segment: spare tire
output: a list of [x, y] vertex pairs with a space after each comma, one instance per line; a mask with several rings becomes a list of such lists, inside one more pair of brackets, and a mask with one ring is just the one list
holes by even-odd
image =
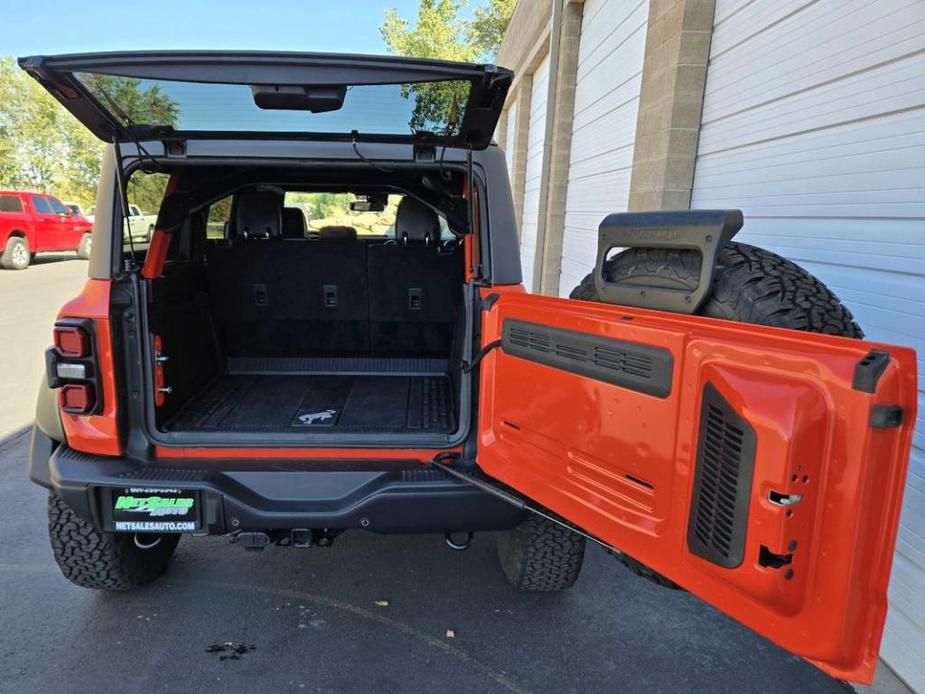
[[[702, 315], [741, 322], [856, 338], [863, 338], [863, 333], [850, 312], [823, 283], [798, 265], [769, 251], [745, 244], [732, 242], [719, 253], [710, 294], [696, 313]], [[700, 271], [700, 255], [698, 251], [634, 248], [625, 251], [605, 262], [604, 275], [608, 280], [648, 287], [676, 288], [691, 291], [697, 288]], [[634, 573], [662, 586], [678, 589], [676, 584], [628, 555], [618, 555], [619, 559]], [[590, 273], [570, 294], [571, 299], [601, 302]]]
[[[706, 316], [748, 323], [857, 338], [863, 338], [863, 333], [850, 312], [823, 283], [798, 265], [769, 251], [745, 244], [732, 242], [720, 252], [710, 293], [696, 313]], [[675, 288], [691, 291], [697, 287], [700, 271], [700, 255], [697, 251], [662, 249], [632, 248], [605, 262], [604, 275], [608, 280], [629, 284]], [[589, 301], [601, 301], [593, 282], [593, 274], [589, 274], [570, 294], [570, 298]]]

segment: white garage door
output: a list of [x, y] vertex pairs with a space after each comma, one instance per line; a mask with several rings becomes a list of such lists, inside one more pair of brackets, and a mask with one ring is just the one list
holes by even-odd
[[640, 2], [625, 0], [587, 0], [584, 6], [580, 39], [568, 186], [567, 193], [559, 293], [565, 297], [593, 267], [596, 255], [598, 225], [608, 213], [626, 211], [628, 202], [648, 12], [648, 0]]
[[549, 59], [548, 54], [534, 72], [531, 93], [527, 154], [525, 169], [524, 194], [520, 244], [520, 251], [524, 286], [529, 292], [533, 290], [532, 281], [536, 246], [536, 242], [545, 140], [547, 95], [549, 75]]
[[[818, 276], [845, 301], [870, 338], [909, 345], [919, 352], [919, 373], [925, 375], [925, 52], [925, 3], [921, 0], [756, 0], [718, 0], [691, 207], [742, 207], [747, 222], [739, 240], [761, 245], [797, 261]], [[925, 692], [925, 400], [920, 389], [917, 429], [890, 589], [890, 607], [881, 656], [914, 689]]]

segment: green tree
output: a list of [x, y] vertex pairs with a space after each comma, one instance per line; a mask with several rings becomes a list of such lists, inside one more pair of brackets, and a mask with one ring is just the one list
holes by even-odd
[[[0, 58], [0, 188], [31, 189], [55, 194], [59, 197], [89, 205], [95, 200], [103, 144], [36, 82], [19, 68], [12, 58]], [[112, 77], [97, 77], [90, 81], [100, 86], [138, 123], [151, 122], [173, 124], [177, 116], [177, 105], [155, 87], [144, 88], [138, 80]], [[157, 209], [164, 183], [150, 176], [138, 181], [130, 184], [130, 196], [134, 190], [140, 197], [139, 205], [152, 211]]]
[[396, 9], [387, 10], [380, 31], [391, 53], [398, 55], [469, 62], [494, 60], [515, 7], [517, 0], [483, 0], [474, 9], [469, 20], [464, 16], [469, 4], [468, 0], [420, 0], [417, 22], [413, 27], [408, 19], [401, 16]]
[[124, 114], [135, 124], [164, 125], [175, 126], [179, 112], [178, 105], [161, 91], [160, 86], [156, 84], [145, 85], [141, 80], [127, 77], [93, 74], [83, 74], [81, 80], [105, 107], [118, 117]]
[[494, 60], [500, 46], [518, 0], [490, 0], [485, 6], [479, 7], [474, 10], [472, 19], [468, 25], [466, 33], [469, 40], [478, 49], [483, 60]]
[[[380, 31], [391, 53], [398, 55], [466, 62], [489, 61], [493, 59], [500, 44], [517, 0], [490, 0], [473, 11], [471, 19], [463, 17], [469, 0], [420, 0], [417, 22], [412, 28], [410, 21], [393, 9], [387, 10]], [[453, 102], [457, 104], [460, 119], [465, 108], [469, 84], [457, 82], [413, 84], [404, 88], [403, 96], [416, 100], [409, 125], [413, 131], [443, 131], [447, 129]]]
[[[68, 113], [43, 89], [17, 67], [11, 58], [1, 58], [0, 63], [0, 153], [0, 187], [25, 188], [56, 192], [63, 187], [80, 190], [81, 186], [63, 186], [75, 177], [69, 166], [72, 151], [80, 151], [84, 156], [92, 138], [72, 116]], [[96, 152], [97, 169], [100, 149], [97, 143]], [[86, 202], [93, 195], [86, 195], [81, 201]]]

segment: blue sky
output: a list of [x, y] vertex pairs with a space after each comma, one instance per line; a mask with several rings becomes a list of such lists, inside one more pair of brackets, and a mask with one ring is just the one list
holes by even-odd
[[3, 12], [3, 39], [0, 43], [0, 54], [16, 56], [93, 51], [159, 49], [242, 49], [385, 53], [387, 49], [378, 31], [386, 8], [395, 8], [404, 16], [415, 18], [419, 0], [152, 0], [148, 2], [105, 2], [101, 0], [22, 0], [5, 4]]

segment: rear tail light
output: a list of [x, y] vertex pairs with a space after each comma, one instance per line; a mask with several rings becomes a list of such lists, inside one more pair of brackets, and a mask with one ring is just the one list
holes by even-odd
[[60, 355], [64, 357], [68, 357], [81, 358], [89, 356], [89, 338], [87, 334], [81, 327], [64, 325], [56, 325], [54, 329], [54, 345]]
[[93, 320], [88, 319], [61, 319], [54, 327], [54, 346], [46, 351], [47, 380], [50, 387], [59, 389], [59, 402], [62, 412], [74, 415], [86, 415], [95, 414], [101, 410], [99, 379], [99, 373], [93, 337], [95, 328]]
[[67, 413], [72, 414], [86, 414], [92, 410], [95, 403], [94, 390], [92, 384], [86, 383], [68, 384], [63, 386], [59, 393], [59, 402], [62, 410]]

